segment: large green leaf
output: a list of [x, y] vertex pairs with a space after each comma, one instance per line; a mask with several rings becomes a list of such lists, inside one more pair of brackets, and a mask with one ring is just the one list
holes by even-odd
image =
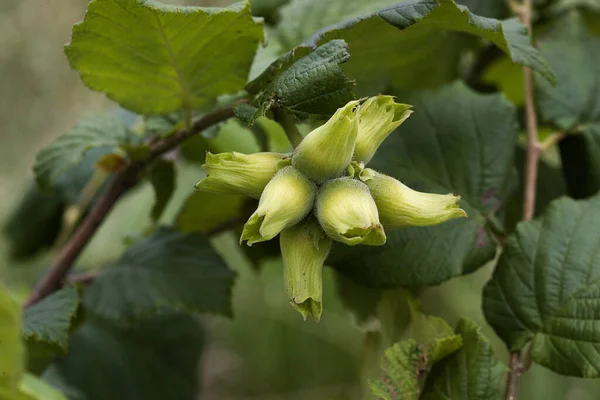
[[427, 384], [431, 388], [424, 398], [444, 400], [449, 399], [474, 400], [499, 400], [503, 398], [501, 394], [504, 387], [504, 379], [506, 375], [506, 367], [495, 356], [491, 345], [481, 331], [481, 327], [471, 320], [463, 318], [458, 323], [456, 333], [462, 336], [463, 345], [459, 350], [443, 360], [438, 364], [434, 365]]
[[317, 47], [312, 53], [308, 47], [301, 46], [285, 54], [268, 67], [261, 75], [247, 85], [248, 92], [260, 93], [255, 103], [256, 108], [245, 105], [238, 108], [237, 116], [251, 124], [259, 117], [264, 115], [270, 108], [277, 108], [294, 116], [298, 119], [303, 119], [311, 115], [325, 118], [333, 114], [335, 110], [354, 98], [353, 88], [354, 83], [348, 79], [338, 64], [348, 61], [350, 56], [348, 52], [346, 43], [342, 40], [334, 40]]
[[69, 286], [58, 291], [47, 297], [38, 303], [24, 310], [23, 315], [23, 335], [25, 339], [37, 342], [44, 342], [58, 347], [66, 353], [69, 339], [69, 331], [71, 327], [71, 321], [75, 315], [80, 302], [78, 291], [75, 287]]
[[451, 192], [462, 196], [461, 205], [467, 212], [468, 218], [453, 220], [434, 227], [413, 227], [386, 231], [387, 241], [385, 246], [363, 247], [335, 246], [328, 263], [362, 284], [382, 287], [415, 286], [438, 284], [452, 277], [472, 272], [494, 256], [496, 245], [486, 226], [486, 217], [501, 206], [507, 195], [513, 160], [517, 128], [515, 109], [502, 95], [478, 95], [459, 82], [434, 91], [426, 91], [398, 97], [403, 102], [414, 105], [414, 114], [395, 132], [388, 137], [369, 166], [397, 178], [417, 190], [440, 193]]
[[126, 324], [143, 317], [163, 312], [167, 309], [189, 312], [198, 312], [231, 315], [231, 290], [235, 275], [212, 248], [206, 238], [199, 234], [183, 234], [169, 228], [159, 228], [151, 237], [130, 247], [118, 262], [102, 271], [93, 284], [85, 291], [84, 304], [88, 310], [103, 317]]
[[0, 389], [4, 389], [8, 391], [16, 390], [19, 381], [24, 370], [24, 357], [25, 351], [21, 339], [21, 318], [18, 305], [13, 300], [5, 288], [0, 285], [0, 384]]
[[468, 8], [471, 12], [475, 14], [483, 17], [494, 18], [500, 19], [505, 18], [510, 15], [506, 2], [495, 0], [456, 0], [456, 3], [464, 6]]
[[25, 350], [21, 338], [21, 319], [20, 310], [18, 306], [13, 300], [5, 288], [0, 283], [0, 399], [5, 400], [35, 400], [21, 390], [24, 367]]
[[333, 24], [375, 12], [384, 7], [398, 2], [398, 0], [344, 1], [346, 0], [332, 0], [328, 1], [314, 0], [292, 0], [280, 10], [281, 21], [276, 32], [277, 37], [281, 44], [288, 49], [297, 46], [316, 32], [323, 28]]
[[229, 8], [208, 8], [168, 6], [155, 1], [131, 0], [95, 0], [89, 4], [83, 23], [73, 26], [72, 42], [64, 48], [71, 66], [79, 72], [84, 83], [93, 90], [101, 91], [124, 107], [139, 113], [166, 113], [182, 109], [200, 109], [214, 102], [219, 95], [235, 92], [243, 88], [258, 44], [262, 37], [262, 26], [251, 17], [249, 3], [239, 3]]
[[578, 131], [582, 133], [581, 137], [571, 138], [561, 145], [561, 153], [569, 187], [569, 193], [576, 197], [584, 197], [595, 193], [600, 187], [600, 93], [597, 89], [600, 85], [600, 38], [589, 31], [582, 17], [576, 13], [570, 13], [553, 24], [539, 39], [539, 49], [556, 72], [559, 83], [554, 87], [541, 79], [536, 80], [536, 99], [543, 121], [552, 123], [560, 129]]
[[116, 148], [120, 145], [130, 143], [134, 138], [125, 125], [117, 118], [108, 114], [91, 114], [81, 119], [74, 128], [40, 151], [37, 155], [33, 169], [39, 186], [44, 189], [49, 189], [54, 185], [59, 175], [72, 165], [80, 163], [90, 149], [106, 147]]
[[533, 360], [559, 373], [587, 377], [600, 377], [600, 331], [596, 328], [600, 322], [600, 229], [600, 196], [585, 201], [575, 201], [567, 198], [554, 201], [540, 219], [519, 224], [515, 233], [509, 237], [506, 249], [500, 258], [492, 279], [486, 286], [484, 292], [483, 307], [486, 318], [513, 351], [530, 341]]
[[67, 383], [84, 395], [86, 400], [137, 400], [194, 399], [197, 394], [199, 382], [199, 360], [203, 344], [203, 330], [191, 316], [169, 314], [146, 320], [130, 329], [121, 329], [105, 322], [93, 321], [86, 322], [74, 335], [69, 346], [71, 352], [57, 363], [58, 371]]
[[[61, 392], [43, 380], [32, 374], [26, 373], [23, 376], [20, 386], [21, 391], [36, 400], [67, 400], [67, 397]], [[1, 398], [5, 400], [7, 399]]]
[[543, 120], [556, 124], [559, 128], [568, 129], [580, 124], [595, 122], [600, 122], [600, 95], [595, 88], [600, 84], [600, 37], [594, 35], [589, 32], [581, 16], [576, 13], [571, 13], [555, 23], [538, 38], [538, 45], [541, 53], [557, 74], [557, 83], [554, 87], [542, 79], [536, 80], [536, 100]]
[[[534, 68], [550, 81], [554, 80], [553, 74], [536, 49], [532, 47], [525, 27], [516, 18], [501, 21], [476, 15], [451, 0], [407, 0], [366, 15], [324, 28], [305, 43], [311, 45], [318, 45], [334, 39], [343, 39], [348, 43], [352, 59], [342, 67], [350, 77], [357, 79], [359, 93], [371, 93], [377, 90], [382, 90], [391, 85], [396, 88], [409, 89], [435, 86], [457, 77], [460, 54], [471, 42], [462, 32], [490, 41], [510, 57], [513, 62]], [[282, 21], [282, 33], [284, 37], [305, 36], [293, 32], [294, 27], [301, 27], [304, 23], [293, 22], [296, 18], [295, 14], [290, 13], [288, 18]], [[303, 2], [305, 11], [311, 14], [320, 8], [312, 2]], [[327, 2], [321, 2], [323, 6], [336, 10]]]

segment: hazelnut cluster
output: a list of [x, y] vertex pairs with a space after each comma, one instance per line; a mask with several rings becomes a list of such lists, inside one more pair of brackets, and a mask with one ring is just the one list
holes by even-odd
[[324, 124], [306, 135], [292, 154], [265, 153], [243, 154], [234, 152], [217, 154], [208, 153], [203, 167], [209, 175], [195, 187], [212, 193], [243, 194], [259, 199], [259, 205], [244, 226], [240, 241], [249, 245], [270, 240], [279, 235], [284, 267], [285, 286], [292, 306], [305, 317], [310, 313], [317, 322], [322, 314], [322, 268], [333, 241], [354, 245], [382, 246], [386, 241], [385, 230], [398, 227], [435, 225], [456, 217], [466, 217], [466, 213], [457, 204], [461, 196], [424, 193], [413, 190], [395, 179], [365, 167], [386, 137], [407, 119], [412, 112], [409, 105], [396, 103], [392, 96], [379, 95], [362, 100], [350, 102], [340, 109]]

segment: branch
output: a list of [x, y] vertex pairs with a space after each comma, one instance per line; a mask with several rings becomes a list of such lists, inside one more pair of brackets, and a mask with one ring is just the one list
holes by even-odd
[[524, 369], [519, 352], [512, 352], [510, 358], [509, 365], [510, 371], [507, 382], [506, 397], [507, 400], [517, 400], [521, 375], [522, 375]]
[[93, 283], [99, 275], [99, 271], [90, 271], [82, 273], [74, 274], [68, 276], [65, 280], [65, 284], [84, 285], [88, 285]]
[[[537, 118], [535, 110], [533, 79], [533, 74], [531, 68], [523, 67], [526, 121], [527, 129], [527, 153], [525, 169], [525, 186], [523, 204], [523, 220], [527, 221], [532, 219], [534, 214], [538, 171], [538, 165], [541, 152], [541, 147], [538, 136]], [[517, 400], [518, 396], [520, 380], [522, 374], [524, 370], [520, 352], [511, 352], [509, 365], [510, 371], [507, 379], [506, 396], [506, 400]], [[509, 0], [509, 5], [527, 27], [530, 36], [532, 36], [532, 25], [531, 20], [532, 4], [532, 0], [525, 0], [519, 7], [515, 7], [514, 1]]]
[[74, 234], [62, 249], [47, 273], [38, 283], [24, 304], [23, 309], [33, 305], [60, 288], [65, 278], [71, 269], [75, 261], [106, 218], [120, 197], [137, 183], [139, 174], [152, 160], [173, 149], [184, 141], [211, 126], [234, 116], [233, 105], [206, 115], [195, 122], [190, 130], [182, 129], [170, 136], [150, 143], [151, 154], [146, 160], [132, 164], [126, 169], [114, 177], [100, 197], [88, 215], [77, 229]]
[[569, 134], [569, 132], [563, 131], [557, 131], [550, 134], [540, 145], [541, 149], [541, 153], [546, 151], [559, 142]]

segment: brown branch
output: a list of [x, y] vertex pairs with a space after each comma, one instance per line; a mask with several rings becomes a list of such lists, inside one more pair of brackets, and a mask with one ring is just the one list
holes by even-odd
[[64, 283], [67, 284], [84, 285], [88, 285], [94, 282], [98, 276], [100, 272], [98, 271], [87, 271], [89, 272], [84, 272], [71, 275], [66, 278]]
[[520, 381], [521, 376], [524, 370], [523, 364], [521, 360], [520, 352], [513, 352], [510, 357], [509, 366], [510, 370], [507, 381], [506, 398], [508, 400], [517, 400], [518, 396]]
[[532, 220], [535, 209], [536, 190], [538, 171], [538, 165], [541, 152], [541, 147], [538, 138], [537, 120], [533, 96], [533, 76], [531, 68], [523, 68], [524, 79], [526, 118], [527, 128], [527, 153], [525, 171], [525, 187], [523, 205], [523, 220]]
[[173, 149], [184, 141], [211, 126], [234, 116], [233, 105], [206, 115], [195, 122], [189, 130], [182, 129], [167, 138], [161, 139], [150, 144], [151, 154], [146, 160], [132, 164], [124, 171], [114, 177], [87, 216], [64, 247], [62, 248], [47, 274], [38, 283], [24, 304], [24, 308], [33, 305], [60, 288], [64, 280], [77, 258], [106, 218], [120, 197], [136, 184], [139, 174], [147, 164], [157, 157]]
[[[523, 70], [526, 120], [527, 134], [527, 153], [525, 169], [525, 186], [523, 204], [523, 220], [527, 221], [532, 219], [534, 215], [538, 172], [538, 165], [541, 152], [541, 147], [538, 136], [537, 118], [535, 109], [533, 73], [530, 68], [524, 67]], [[506, 394], [506, 400], [517, 400], [519, 391], [520, 379], [525, 368], [522, 361], [520, 352], [516, 351], [511, 353], [509, 364], [510, 371], [507, 379]], [[515, 7], [514, 2], [509, 0], [509, 4], [514, 12], [518, 14], [521, 20], [526, 26], [531, 37], [532, 35], [532, 24], [531, 20], [532, 4], [532, 0], [524, 0], [520, 7]]]

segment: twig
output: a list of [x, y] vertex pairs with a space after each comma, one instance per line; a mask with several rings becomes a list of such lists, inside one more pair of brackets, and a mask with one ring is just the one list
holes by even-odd
[[206, 115], [202, 118], [193, 123], [190, 130], [181, 129], [169, 137], [161, 139], [150, 144], [150, 155], [146, 160], [132, 164], [125, 170], [114, 177], [110, 182], [90, 212], [58, 255], [47, 274], [40, 280], [23, 306], [25, 308], [34, 304], [59, 289], [63, 281], [72, 267], [74, 262], [88, 243], [114, 206], [118, 199], [137, 183], [139, 173], [147, 164], [157, 157], [171, 150], [187, 139], [209, 127], [234, 116], [233, 105]]
[[[538, 171], [538, 164], [541, 152], [541, 146], [539, 142], [538, 135], [537, 118], [535, 110], [534, 97], [533, 74], [531, 68], [523, 67], [526, 121], [527, 129], [527, 153], [525, 169], [525, 183], [523, 205], [523, 220], [527, 221], [532, 219], [534, 214]], [[506, 396], [506, 400], [516, 400], [518, 396], [520, 380], [522, 374], [524, 370], [520, 352], [516, 351], [511, 353], [509, 364], [510, 371], [507, 379]], [[522, 4], [518, 7], [514, 7], [514, 2], [509, 1], [509, 5], [527, 27], [530, 36], [532, 36], [532, 25], [531, 20], [532, 4], [532, 0], [524, 0]]]
[[[539, 142], [538, 135], [537, 118], [535, 110], [534, 97], [533, 74], [531, 68], [523, 67], [525, 103], [527, 134], [527, 153], [525, 181], [525, 191], [523, 205], [523, 220], [532, 220], [534, 213], [538, 167], [538, 163], [541, 152], [541, 146]], [[532, 35], [531, 14], [532, 4], [532, 0], [524, 0], [519, 15], [522, 21], [527, 27], [530, 35]]]
[[101, 271], [90, 271], [86, 272], [78, 273], [67, 277], [65, 281], [66, 284], [84, 285], [88, 285], [93, 283], [98, 276]]
[[522, 374], [524, 369], [523, 365], [521, 361], [521, 357], [519, 352], [513, 352], [511, 354], [509, 363], [510, 371], [507, 382], [506, 399], [509, 400], [517, 400], [519, 388], [520, 380]]
[[545, 152], [546, 151], [556, 144], [569, 134], [568, 132], [564, 131], [558, 131], [549, 135], [541, 144], [541, 152]]
[[63, 214], [63, 227], [60, 232], [56, 241], [55, 248], [58, 249], [62, 248], [68, 241], [80, 220], [88, 208], [97, 192], [102, 188], [102, 187], [110, 175], [106, 172], [101, 170], [96, 170], [86, 184], [81, 193], [77, 202], [77, 203], [69, 205]]

